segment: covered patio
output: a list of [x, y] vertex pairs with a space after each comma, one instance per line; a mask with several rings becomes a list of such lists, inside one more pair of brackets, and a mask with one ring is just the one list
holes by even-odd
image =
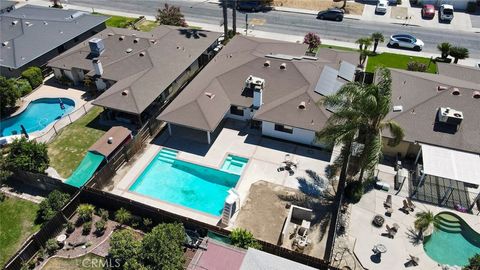
[[421, 143], [421, 147], [415, 162], [415, 170], [410, 189], [411, 196], [417, 200], [423, 201], [435, 204], [440, 206], [452, 208], [462, 211], [478, 211], [480, 196], [480, 155], [432, 145]]

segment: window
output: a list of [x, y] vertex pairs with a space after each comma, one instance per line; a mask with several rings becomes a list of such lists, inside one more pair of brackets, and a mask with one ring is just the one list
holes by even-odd
[[244, 113], [243, 109], [240, 108], [236, 106], [231, 106], [230, 111], [231, 114], [240, 116], [244, 116]]
[[275, 125], [274, 129], [277, 131], [283, 132], [291, 134], [293, 133], [293, 129], [292, 127], [276, 124]]

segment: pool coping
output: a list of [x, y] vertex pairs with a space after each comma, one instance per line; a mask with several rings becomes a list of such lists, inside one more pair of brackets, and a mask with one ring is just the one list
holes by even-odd
[[[19, 115], [25, 111], [31, 103], [42, 99], [67, 99], [71, 100], [74, 104], [73, 110], [67, 114], [66, 114], [60, 118], [53, 121], [42, 129], [34, 132], [29, 133], [29, 137], [32, 139], [44, 134], [44, 132], [46, 129], [50, 130], [53, 125], [62, 119], [77, 111], [81, 106], [79, 106], [77, 102], [72, 98], [68, 97], [38, 97], [40, 98], [29, 100], [24, 104], [16, 111], [8, 117], [1, 120], [2, 121], [4, 121], [13, 117], [15, 117]], [[8, 143], [9, 143], [15, 139], [18, 139], [22, 137], [22, 134], [16, 134], [18, 135], [1, 136], [0, 139], [6, 139]]]
[[[130, 190], [130, 189], [136, 182], [140, 176], [145, 170], [164, 148], [174, 150], [178, 152], [175, 159], [185, 162], [213, 169], [222, 171], [224, 171], [220, 169], [223, 164], [228, 156], [231, 155], [241, 157], [247, 159], [248, 161], [242, 171], [236, 184], [233, 188], [235, 191], [238, 188], [244, 176], [244, 173], [250, 165], [251, 158], [235, 154], [236, 153], [226, 152], [221, 160], [222, 160], [219, 165], [215, 166], [203, 164], [204, 163], [194, 162], [190, 160], [177, 158], [181, 151], [173, 148], [163, 146], [158, 149], [155, 152], [141, 168], [133, 175], [128, 185], [125, 189], [116, 189], [120, 191], [120, 195], [122, 196], [130, 194], [146, 199], [155, 201], [161, 204], [164, 204], [174, 209], [176, 208], [185, 211], [190, 211], [197, 215], [203, 216], [209, 219], [214, 219], [217, 221], [215, 223], [207, 222], [211, 224], [218, 225], [218, 223], [221, 219], [222, 215], [217, 216], [195, 209], [173, 203], [157, 198], [143, 194]], [[161, 207], [157, 207], [164, 210], [168, 210]], [[178, 211], [174, 211], [174, 213], [178, 214]], [[237, 212], [241, 209], [238, 207]], [[226, 172], [232, 174], [234, 173]]]

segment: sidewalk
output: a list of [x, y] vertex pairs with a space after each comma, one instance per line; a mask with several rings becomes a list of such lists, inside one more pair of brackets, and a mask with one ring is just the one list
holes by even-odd
[[[249, 29], [247, 35], [255, 37], [299, 43], [303, 42], [303, 35], [292, 35], [269, 32]], [[377, 51], [378, 53], [385, 52], [429, 58], [439, 56], [438, 53], [421, 52], [389, 48], [383, 45], [379, 45]], [[140, 14], [131, 13], [95, 8], [95, 12], [104, 14], [131, 17], [145, 16], [147, 20], [155, 20], [155, 16], [147, 16]], [[191, 21], [186, 22], [191, 26], [195, 26], [200, 27], [204, 30], [219, 32], [223, 32], [223, 26], [202, 23]], [[354, 43], [326, 39], [322, 39], [322, 44], [357, 49], [358, 45]], [[74, 9], [87, 12], [92, 12], [92, 7], [85, 7], [76, 5], [64, 4], [64, 8], [69, 9]], [[30, 0], [27, 2], [21, 1], [20, 3], [44, 6], [50, 6], [50, 2], [42, 0]], [[473, 67], [475, 63], [480, 62], [480, 59], [470, 59], [459, 60], [459, 64]], [[237, 31], [245, 35], [245, 28], [237, 27]], [[217, 0], [211, 0], [208, 2], [213, 2]]]

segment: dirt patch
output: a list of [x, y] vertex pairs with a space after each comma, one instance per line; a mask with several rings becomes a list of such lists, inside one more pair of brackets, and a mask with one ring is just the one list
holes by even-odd
[[[313, 10], [318, 11], [327, 9], [333, 7], [343, 7], [343, 1], [319, 0], [274, 0], [273, 6], [295, 8]], [[363, 13], [364, 5], [359, 3], [353, 2], [347, 2], [346, 11], [347, 14], [360, 15]]]
[[[296, 189], [289, 188], [264, 181], [258, 181], [250, 187], [249, 194], [236, 219], [235, 226], [246, 229], [252, 232], [255, 237], [273, 244], [277, 244], [279, 238], [283, 227], [284, 222], [288, 214], [287, 204], [291, 204], [311, 209], [313, 210], [313, 217], [310, 234], [311, 244], [305, 249], [304, 253], [317, 257], [322, 257], [325, 251], [326, 239], [326, 234], [330, 220], [331, 212], [331, 206], [330, 202], [308, 196]], [[292, 249], [292, 246], [283, 244], [285, 248]]]
[[408, 15], [408, 9], [405, 7], [392, 7], [391, 10], [391, 18], [396, 19], [405, 19]]

